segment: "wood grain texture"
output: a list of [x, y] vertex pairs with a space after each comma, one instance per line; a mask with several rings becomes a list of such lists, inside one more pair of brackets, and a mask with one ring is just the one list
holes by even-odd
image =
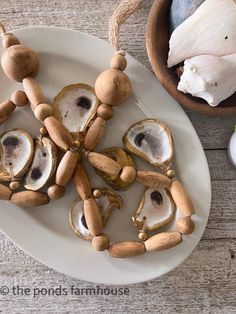
[[[155, 313], [206, 313], [221, 314], [236, 313], [236, 300], [235, 296], [236, 286], [236, 230], [235, 226], [236, 192], [236, 170], [230, 165], [226, 150], [229, 137], [236, 122], [236, 116], [224, 118], [216, 118], [204, 116], [198, 113], [186, 110], [198, 134], [205, 149], [211, 173], [213, 195], [212, 206], [209, 221], [203, 237], [195, 251], [183, 264], [167, 275], [161, 278], [140, 284], [129, 286], [130, 291], [129, 296], [112, 297], [98, 296], [63, 296], [59, 297], [51, 296], [34, 298], [30, 296], [0, 296], [0, 313], [91, 313], [95, 311], [101, 313], [142, 313], [146, 312]], [[34, 25], [49, 25], [60, 26], [80, 30], [107, 39], [108, 19], [118, 1], [110, 0], [73, 0], [69, 1], [61, 0], [7, 0], [1, 0], [0, 21], [4, 22], [9, 30]], [[15, 246], [1, 234], [0, 239], [0, 270], [1, 280], [0, 285], [12, 286], [13, 284], [31, 288], [36, 287], [56, 288], [60, 285], [67, 288], [72, 285], [82, 288], [90, 288], [96, 285], [70, 278], [54, 271], [32, 259]], [[146, 66], [150, 68], [145, 47], [145, 33], [147, 17], [152, 4], [152, 0], [144, 0], [142, 9], [122, 27], [120, 36], [121, 46]]]

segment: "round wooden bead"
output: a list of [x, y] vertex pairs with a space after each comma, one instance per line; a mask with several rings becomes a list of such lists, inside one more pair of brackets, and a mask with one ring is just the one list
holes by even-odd
[[93, 196], [96, 198], [100, 198], [102, 195], [102, 194], [101, 190], [97, 189], [96, 188], [93, 192]]
[[17, 190], [19, 188], [20, 184], [18, 181], [12, 181], [9, 185], [10, 189], [13, 190]]
[[148, 237], [147, 233], [142, 231], [142, 233], [141, 231], [138, 235], [138, 238], [142, 241], [146, 241]]
[[193, 233], [194, 229], [194, 223], [191, 218], [191, 216], [187, 216], [187, 217], [182, 218], [177, 221], [176, 226], [176, 230], [185, 235], [189, 235], [189, 234]]
[[7, 76], [11, 79], [15, 81], [22, 82], [23, 79], [27, 77], [35, 77], [39, 70], [39, 60], [36, 54], [33, 50], [22, 45], [13, 45], [4, 51], [2, 57], [1, 62], [3, 70]]
[[65, 195], [65, 187], [54, 184], [55, 185], [50, 186], [47, 191], [48, 196], [52, 199], [55, 200], [57, 200], [61, 198]]
[[25, 106], [28, 102], [28, 99], [24, 91], [18, 90], [16, 91], [14, 91], [11, 96], [11, 100], [17, 107], [21, 107]]
[[48, 134], [46, 133], [48, 133], [46, 128], [45, 127], [41, 127], [40, 130], [40, 134], [44, 136]]
[[53, 108], [49, 105], [45, 103], [44, 103], [37, 105], [34, 111], [35, 116], [38, 120], [43, 121], [48, 117], [53, 115]]
[[111, 60], [111, 64], [110, 65], [112, 69], [116, 69], [122, 71], [124, 71], [127, 65], [127, 61], [125, 57], [123, 55], [119, 54], [115, 55], [114, 55]]
[[126, 183], [130, 183], [134, 181], [136, 177], [136, 169], [134, 167], [130, 166], [125, 166], [122, 170], [120, 175], [120, 179], [124, 182]]
[[167, 175], [170, 179], [171, 178], [175, 177], [176, 173], [175, 170], [171, 169], [168, 169], [167, 171]]
[[105, 104], [101, 104], [98, 108], [97, 111], [97, 115], [105, 120], [108, 120], [112, 118], [113, 114], [113, 108], [109, 105]]
[[131, 94], [131, 83], [129, 79], [126, 74], [121, 71], [113, 69], [109, 69], [101, 73], [98, 77], [95, 83], [95, 91], [97, 96], [102, 103], [112, 105], [114, 106], [119, 105], [125, 101]]
[[107, 235], [103, 233], [97, 236], [93, 237], [92, 242], [92, 244], [93, 248], [94, 248], [99, 251], [103, 251], [107, 249], [109, 245], [110, 241]]
[[5, 33], [7, 34], [4, 34], [2, 41], [3, 48], [6, 49], [10, 47], [11, 46], [15, 45], [19, 45], [20, 43], [17, 37], [10, 33]]

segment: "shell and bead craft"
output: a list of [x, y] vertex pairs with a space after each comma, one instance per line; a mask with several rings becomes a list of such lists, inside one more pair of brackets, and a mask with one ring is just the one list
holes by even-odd
[[[110, 67], [97, 77], [94, 88], [83, 83], [79, 83], [66, 86], [56, 95], [53, 105], [47, 103], [43, 92], [36, 78], [40, 68], [37, 54], [31, 49], [26, 47], [11, 33], [7, 33], [4, 27], [0, 25], [4, 50], [1, 61], [4, 74], [14, 81], [22, 83], [23, 90], [13, 92], [9, 99], [0, 104], [0, 123], [4, 124], [8, 119], [14, 119], [14, 108], [30, 104], [32, 116], [42, 123], [38, 138], [32, 138], [30, 134], [19, 129], [8, 130], [0, 135], [0, 199], [10, 201], [21, 207], [30, 207], [43, 206], [51, 201], [63, 198], [69, 181], [73, 182], [78, 195], [73, 204], [68, 204], [71, 229], [78, 237], [91, 242], [93, 248], [98, 251], [107, 250], [110, 257], [125, 258], [140, 255], [150, 251], [158, 251], [171, 248], [182, 242], [185, 235], [191, 234], [194, 230], [194, 223], [192, 219], [194, 212], [194, 206], [185, 188], [177, 178], [173, 168], [174, 146], [170, 130], [164, 123], [155, 119], [147, 119], [137, 122], [129, 127], [123, 137], [124, 147], [109, 147], [97, 153], [96, 148], [103, 138], [108, 120], [112, 118], [115, 106], [119, 106], [129, 98], [132, 92], [131, 82], [124, 72], [127, 65], [124, 51], [120, 51], [117, 38], [118, 32], [117, 25], [121, 25], [138, 7], [139, 1], [131, 0], [128, 9], [124, 11], [127, 1], [122, 2], [113, 15], [110, 25], [110, 42], [116, 52], [112, 58]], [[131, 219], [138, 234], [137, 241], [111, 242], [108, 235], [103, 232], [104, 226], [108, 224], [113, 211], [123, 207], [123, 202], [117, 191], [129, 189], [136, 181], [143, 186], [143, 193], [139, 196], [140, 202]], [[98, 174], [111, 188], [93, 187], [89, 176], [83, 164], [85, 158]], [[172, 221], [178, 209], [181, 213], [174, 230], [162, 232], [158, 229]], [[134, 157], [140, 158], [153, 166], [153, 170], [137, 169]], [[157, 232], [151, 236], [149, 232]]]
[[235, 49], [236, 43], [236, 0], [196, 0], [198, 1], [191, 0], [187, 1], [175, 0], [172, 3], [170, 13], [170, 29], [173, 30], [169, 42], [169, 51], [167, 63], [168, 68], [175, 67], [180, 80], [177, 89], [182, 92], [204, 99], [210, 106], [216, 106], [236, 92], [235, 76], [236, 70], [236, 53]]

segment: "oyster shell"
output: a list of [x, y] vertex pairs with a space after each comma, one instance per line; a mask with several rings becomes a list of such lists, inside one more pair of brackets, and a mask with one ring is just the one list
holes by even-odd
[[0, 137], [0, 154], [1, 158], [0, 169], [0, 181], [10, 181], [14, 178], [21, 178], [25, 174], [29, 167], [31, 163], [33, 157], [34, 149], [33, 140], [29, 133], [19, 129], [14, 129], [3, 133]]
[[154, 230], [163, 226], [170, 222], [173, 219], [176, 208], [176, 206], [170, 194], [169, 190], [161, 188], [147, 188], [144, 192], [139, 206], [135, 213], [135, 214], [132, 218], [134, 224], [139, 230], [150, 231]]
[[[73, 203], [69, 211], [69, 221], [72, 228], [75, 233], [80, 237], [87, 240], [91, 240], [92, 236], [89, 231], [86, 222], [84, 214], [84, 202], [79, 196]], [[108, 189], [104, 188], [105, 189], [100, 189], [101, 193], [101, 197], [97, 199], [97, 202], [102, 214], [103, 223], [104, 227], [107, 223], [111, 214], [113, 208], [117, 208], [119, 209], [123, 206], [123, 202], [120, 196]]]
[[[131, 154], [130, 154], [125, 150], [121, 148], [117, 147], [109, 147], [109, 148], [102, 150], [100, 153], [105, 155], [111, 158], [117, 162], [122, 168], [125, 166], [132, 166], [136, 168], [136, 164], [134, 159]], [[118, 177], [114, 179], [100, 170], [95, 169], [99, 176], [108, 184], [114, 189], [119, 190], [125, 190], [129, 188], [132, 184], [133, 183], [128, 184], [121, 180], [119, 176]]]
[[173, 159], [173, 142], [171, 134], [167, 126], [161, 122], [157, 120], [153, 119], [146, 119], [132, 125], [127, 131], [123, 138], [123, 141], [127, 149], [132, 153], [143, 159], [151, 164], [160, 168], [164, 169], [170, 165]]
[[99, 101], [95, 93], [94, 88], [85, 84], [79, 83], [77, 84], [72, 84], [65, 87], [58, 93], [54, 100], [54, 109], [55, 115], [58, 119], [62, 121], [63, 125], [76, 137], [80, 137], [79, 135], [84, 132], [92, 119], [95, 115], [99, 104]]
[[25, 179], [25, 183], [24, 186], [26, 189], [36, 191], [42, 188], [50, 179], [54, 173], [56, 169], [57, 161], [57, 151], [56, 147], [52, 141], [46, 137], [45, 137], [40, 140], [37, 139], [35, 145], [35, 152], [34, 156], [33, 161]]

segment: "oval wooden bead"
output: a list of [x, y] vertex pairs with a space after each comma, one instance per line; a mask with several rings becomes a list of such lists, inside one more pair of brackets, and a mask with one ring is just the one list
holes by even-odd
[[194, 223], [192, 219], [191, 220], [191, 216], [187, 216], [189, 217], [185, 217], [178, 220], [176, 224], [176, 230], [185, 235], [189, 235], [189, 234], [193, 233], [194, 229]]
[[36, 54], [33, 50], [22, 45], [14, 45], [3, 51], [1, 62], [4, 73], [11, 79], [15, 81], [22, 82], [23, 79], [27, 77], [34, 77], [37, 75], [39, 68], [39, 60]]
[[112, 69], [121, 70], [119, 71], [124, 71], [127, 65], [127, 61], [125, 57], [124, 56], [120, 54], [117, 54], [113, 56], [111, 60], [111, 65], [110, 65]]
[[127, 183], [131, 183], [135, 181], [136, 175], [136, 169], [134, 167], [130, 166], [125, 166], [122, 170], [120, 175], [120, 179], [124, 182]]
[[95, 168], [111, 176], [111, 178], [116, 178], [119, 174], [122, 168], [117, 162], [105, 155], [99, 153], [93, 152], [89, 152], [87, 158], [90, 164]]
[[20, 43], [20, 42], [17, 37], [10, 33], [5, 33], [7, 34], [4, 34], [2, 41], [3, 48], [6, 49], [10, 47], [11, 46], [15, 45], [19, 45]]
[[67, 182], [68, 183], [72, 176], [75, 170], [75, 168], [79, 158], [79, 156], [77, 152], [73, 152], [68, 150], [64, 155], [59, 164], [56, 174], [56, 181], [55, 179], [56, 184], [63, 186], [66, 186]]
[[83, 200], [90, 198], [92, 194], [92, 189], [91, 185], [90, 180], [83, 166], [79, 163], [76, 166], [73, 179], [74, 179], [74, 181], [75, 187], [78, 193]]
[[107, 235], [103, 233], [97, 236], [93, 237], [92, 242], [92, 244], [93, 248], [99, 251], [103, 251], [107, 249], [109, 245], [110, 241]]
[[13, 193], [11, 199], [12, 202], [20, 206], [25, 207], [31, 207], [45, 205], [49, 203], [49, 198], [47, 194], [47, 193], [35, 191], [23, 191], [21, 192]]
[[113, 110], [112, 106], [106, 104], [102, 104], [98, 107], [97, 112], [98, 117], [103, 118], [101, 119], [107, 120], [111, 119], [113, 115]]
[[15, 106], [19, 107], [23, 107], [24, 106], [28, 103], [28, 99], [24, 91], [18, 90], [16, 91], [14, 91], [11, 95], [11, 100], [15, 105]]
[[11, 197], [12, 193], [11, 189], [2, 184], [0, 184], [0, 199], [3, 200], [9, 200]]
[[47, 117], [44, 121], [44, 124], [51, 138], [56, 145], [62, 150], [66, 151], [71, 147], [73, 146], [73, 139], [70, 133], [59, 120], [54, 117], [55, 116], [49, 116], [51, 117]]
[[64, 186], [60, 186], [60, 185], [55, 184], [51, 186], [50, 186], [47, 191], [48, 196], [52, 199], [55, 200], [62, 199], [60, 198], [64, 197], [65, 193], [65, 188]]
[[10, 117], [14, 111], [16, 107], [15, 106], [11, 101], [8, 100], [3, 102], [0, 105], [0, 125], [7, 121]]
[[23, 79], [23, 87], [26, 94], [29, 100], [29, 101], [33, 107], [34, 108], [41, 103], [45, 103], [45, 98], [41, 88], [37, 81], [31, 77], [28, 77]]
[[183, 186], [179, 181], [176, 181], [172, 182], [170, 189], [171, 194], [173, 199], [176, 204], [177, 208], [179, 208], [185, 217], [186, 216], [190, 216], [194, 214], [195, 210], [194, 211], [194, 206], [187, 192]]
[[103, 136], [105, 131], [106, 121], [103, 119], [99, 117], [97, 117], [93, 122], [89, 128], [85, 137], [84, 142], [84, 148], [90, 151], [94, 150], [99, 143]]
[[171, 179], [164, 175], [153, 171], [137, 171], [136, 181], [148, 187], [168, 188], [170, 188], [172, 182]]
[[34, 114], [37, 119], [42, 122], [48, 117], [53, 115], [53, 108], [49, 105], [45, 103], [42, 103], [37, 106], [36, 107], [34, 110]]
[[119, 242], [111, 244], [108, 248], [108, 252], [111, 257], [121, 258], [125, 258], [137, 256], [145, 253], [146, 250], [145, 247], [144, 243], [140, 241], [121, 241], [123, 242]]
[[169, 231], [171, 232], [163, 232], [155, 235], [151, 237], [147, 240], [144, 243], [147, 251], [158, 251], [171, 248], [177, 245], [182, 242], [182, 237], [180, 232], [172, 231], [174, 232]]
[[93, 236], [97, 236], [97, 235], [101, 234], [103, 227], [102, 219], [99, 207], [95, 199], [94, 198], [91, 198], [84, 200], [84, 210], [85, 220], [87, 224], [88, 228], [90, 232]]

